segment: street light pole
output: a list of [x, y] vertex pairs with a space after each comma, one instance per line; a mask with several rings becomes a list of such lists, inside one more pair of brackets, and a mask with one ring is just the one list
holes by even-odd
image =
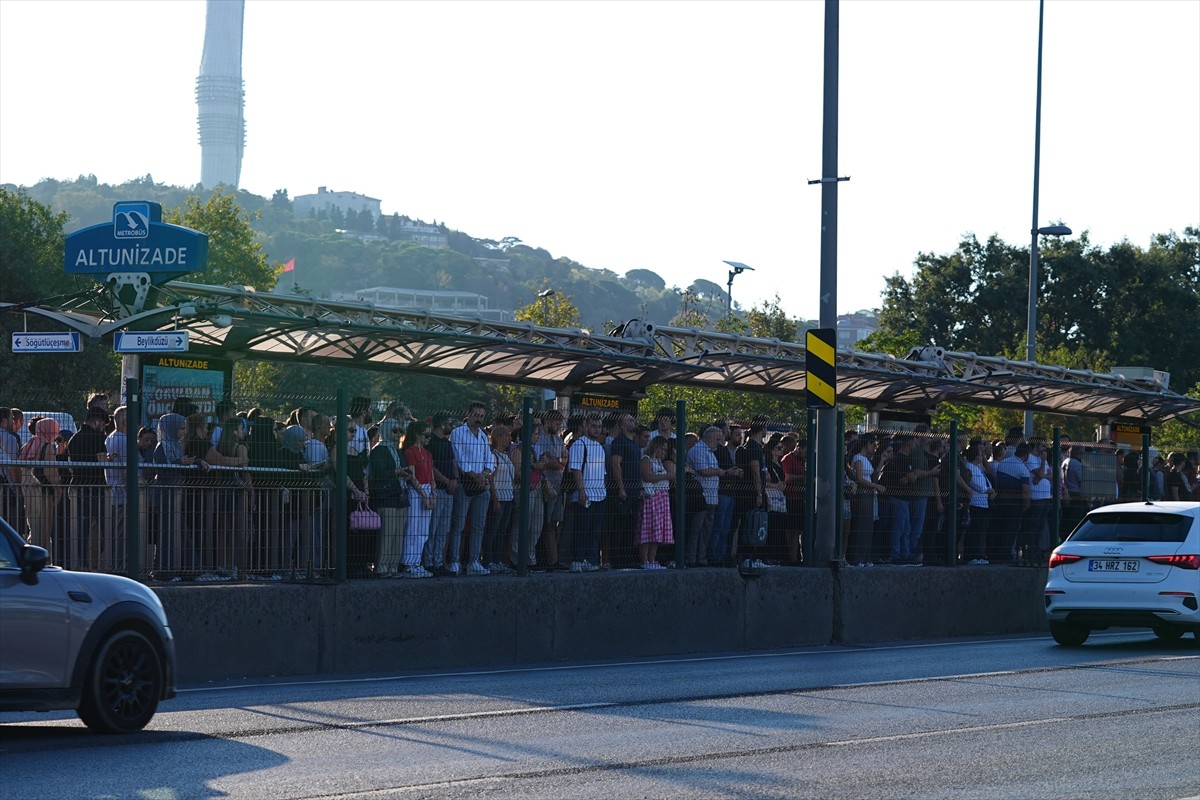
[[[1043, 24], [1045, 0], [1039, 0], [1039, 14], [1036, 86], [1035, 134], [1032, 215], [1027, 313], [1027, 344], [1026, 361], [1036, 362], [1036, 340], [1037, 318], [1036, 303], [1039, 285], [1038, 271], [1039, 265], [1039, 235], [1071, 235], [1071, 228], [1061, 225], [1039, 228], [1040, 129], [1041, 125]], [[1024, 417], [1024, 434], [1027, 439], [1033, 435], [1033, 410], [1026, 410]]]
[[740, 262], [726, 261], [722, 262], [730, 266], [731, 268], [728, 274], [727, 289], [727, 318], [731, 318], [732, 313], [731, 309], [732, 305], [732, 284], [735, 277], [745, 271], [753, 271], [753, 268]]
[[556, 290], [552, 288], [547, 288], [537, 294], [537, 297], [542, 300], [543, 316], [542, 325], [549, 327], [549, 318], [548, 299], [556, 294]]

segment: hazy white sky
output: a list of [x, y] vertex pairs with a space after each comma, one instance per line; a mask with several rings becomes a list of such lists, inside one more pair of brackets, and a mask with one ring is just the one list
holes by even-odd
[[[285, 187], [294, 197], [322, 186], [381, 198], [383, 210], [441, 222], [480, 238], [514, 236], [557, 255], [618, 272], [647, 267], [680, 287], [700, 277], [725, 285], [727, 258], [756, 268], [735, 280], [733, 297], [746, 308], [778, 292], [791, 315], [819, 316], [820, 189], [805, 182], [821, 175], [823, 1], [697, 2], [342, 2], [247, 0], [243, 52], [247, 129], [241, 187], [263, 196]], [[1038, 5], [1034, 0], [844, 0], [841, 5], [840, 175], [852, 176], [839, 190], [839, 312], [878, 306], [886, 275], [908, 274], [918, 252], [950, 252], [967, 231], [1024, 245], [1031, 226]], [[1144, 247], [1152, 234], [1200, 224], [1200, 0], [1047, 0], [1045, 14], [1040, 225], [1060, 220], [1104, 246], [1125, 238]], [[159, 182], [192, 186], [201, 172], [193, 90], [201, 59], [205, 4], [188, 0], [131, 3], [0, 0], [0, 182], [23, 184], [90, 173], [111, 184], [150, 173]]]

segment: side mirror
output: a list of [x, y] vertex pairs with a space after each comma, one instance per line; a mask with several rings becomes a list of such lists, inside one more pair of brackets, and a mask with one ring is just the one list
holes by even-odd
[[37, 582], [36, 574], [45, 568], [49, 561], [49, 552], [44, 548], [32, 545], [25, 545], [21, 552], [21, 581], [31, 585]]

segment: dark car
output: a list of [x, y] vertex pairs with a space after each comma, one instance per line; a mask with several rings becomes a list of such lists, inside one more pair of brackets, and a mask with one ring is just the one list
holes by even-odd
[[158, 596], [140, 583], [115, 575], [69, 571], [48, 565], [47, 550], [25, 543], [8, 522], [0, 517], [0, 712], [74, 709], [89, 728], [104, 733], [127, 733], [143, 729], [154, 715], [160, 701], [175, 697], [175, 649], [165, 612]]

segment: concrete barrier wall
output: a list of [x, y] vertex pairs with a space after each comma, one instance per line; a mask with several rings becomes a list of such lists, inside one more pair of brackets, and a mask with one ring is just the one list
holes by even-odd
[[1043, 630], [1042, 604], [1043, 570], [992, 568], [878, 568], [849, 570], [771, 569], [760, 577], [744, 578], [731, 569], [534, 575], [524, 579], [513, 577], [360, 581], [337, 585], [264, 584], [156, 587], [176, 636], [181, 683], [340, 672], [363, 673], [595, 659], [629, 658], [706, 651], [730, 651]]

